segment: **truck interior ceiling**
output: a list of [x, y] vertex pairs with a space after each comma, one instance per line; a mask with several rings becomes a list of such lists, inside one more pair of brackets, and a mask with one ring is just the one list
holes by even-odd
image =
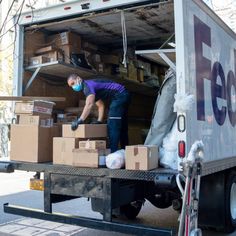
[[[78, 115], [81, 103], [85, 98], [68, 87], [66, 79], [70, 73], [77, 73], [86, 79], [94, 75], [100, 74], [125, 85], [132, 95], [132, 101], [129, 110], [129, 128], [130, 144], [136, 144], [143, 143], [146, 132], [150, 125], [152, 114], [158, 91], [164, 79], [165, 73], [169, 66], [159, 55], [154, 53], [139, 55], [135, 52], [143, 50], [174, 49], [171, 43], [174, 43], [174, 18], [173, 1], [160, 1], [160, 2], [147, 5], [137, 6], [126, 9], [114, 9], [90, 14], [75, 16], [67, 19], [63, 19], [59, 22], [45, 22], [29, 25], [25, 27], [24, 39], [24, 64], [23, 87], [23, 95], [30, 96], [62, 96], [66, 98], [66, 102], [60, 102], [56, 104], [55, 113], [60, 113], [69, 112], [73, 115]], [[52, 53], [49, 61], [42, 57], [39, 62], [32, 61], [32, 58], [37, 57], [40, 53], [40, 48], [51, 47], [58, 49]], [[72, 32], [73, 34], [66, 45], [58, 45], [56, 37], [64, 32]], [[167, 56], [175, 63], [175, 51]], [[124, 58], [126, 58], [127, 66], [122, 63]], [[35, 80], [31, 77], [36, 73]], [[80, 60], [80, 64], [76, 63]]]

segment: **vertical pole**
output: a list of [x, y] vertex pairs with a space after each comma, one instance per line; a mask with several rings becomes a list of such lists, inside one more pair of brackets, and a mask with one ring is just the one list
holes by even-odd
[[52, 213], [52, 209], [51, 192], [51, 174], [47, 172], [45, 172], [44, 175], [44, 211], [50, 213]]

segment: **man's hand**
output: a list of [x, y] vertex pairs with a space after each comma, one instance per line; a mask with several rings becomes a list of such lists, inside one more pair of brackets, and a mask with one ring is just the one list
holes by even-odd
[[96, 120], [97, 121], [93, 121], [89, 124], [104, 124], [100, 121]]
[[78, 118], [80, 119], [77, 119], [73, 121], [72, 120], [71, 129], [74, 131], [77, 129], [79, 125], [84, 123], [82, 119]]

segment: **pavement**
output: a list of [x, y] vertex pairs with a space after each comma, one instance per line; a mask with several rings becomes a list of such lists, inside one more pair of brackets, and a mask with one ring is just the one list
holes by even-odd
[[[8, 174], [0, 173], [0, 236], [3, 235], [41, 236], [67, 236], [71, 235], [76, 236], [122, 236], [126, 235], [114, 232], [108, 232], [90, 229], [82, 227], [52, 222], [29, 218], [24, 218], [20, 216], [3, 213], [3, 204], [7, 203], [40, 209], [43, 209], [43, 192], [29, 190], [29, 180], [33, 175], [34, 173], [19, 171], [15, 171], [14, 173]], [[153, 207], [149, 202], [146, 202], [138, 217], [135, 221], [125, 221], [135, 224], [146, 224], [152, 226], [163, 228], [173, 228], [177, 229], [178, 225], [177, 221], [178, 215], [172, 208], [164, 209], [164, 210]], [[57, 212], [101, 219], [101, 215], [91, 210], [90, 202], [84, 198], [67, 201], [62, 203], [53, 204], [53, 212]], [[203, 231], [203, 236], [236, 236], [236, 232], [232, 234], [224, 234], [216, 232], [207, 231]]]

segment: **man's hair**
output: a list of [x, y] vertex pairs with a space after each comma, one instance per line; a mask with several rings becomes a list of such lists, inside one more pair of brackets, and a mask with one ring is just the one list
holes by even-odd
[[79, 78], [79, 75], [75, 73], [71, 74], [70, 74], [67, 79], [68, 82], [71, 78], [72, 79], [75, 80], [78, 76]]

